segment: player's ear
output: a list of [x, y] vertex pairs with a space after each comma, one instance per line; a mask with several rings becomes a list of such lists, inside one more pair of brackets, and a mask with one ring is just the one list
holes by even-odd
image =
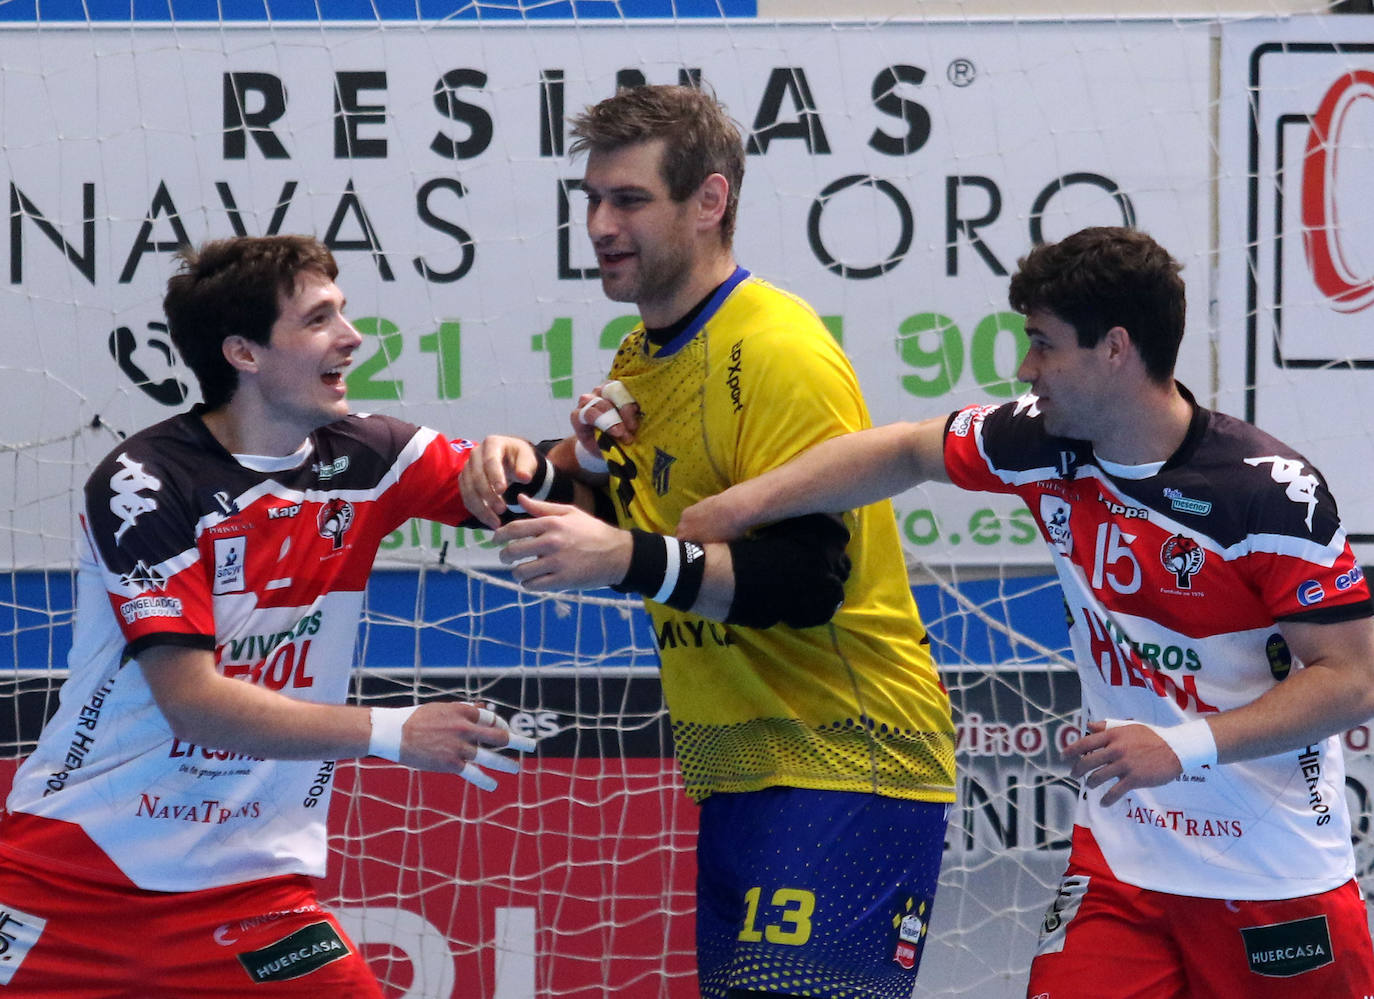
[[697, 191], [698, 213], [698, 224], [701, 229], [708, 230], [719, 226], [727, 206], [729, 192], [729, 183], [725, 177], [717, 172], [707, 177]]
[[231, 335], [222, 340], [222, 353], [226, 360], [236, 371], [256, 372], [258, 368], [256, 349], [259, 345], [240, 335]]

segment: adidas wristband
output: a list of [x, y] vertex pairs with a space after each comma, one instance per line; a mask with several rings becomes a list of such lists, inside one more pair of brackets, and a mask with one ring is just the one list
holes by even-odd
[[705, 550], [695, 542], [632, 528], [632, 554], [629, 568], [620, 583], [612, 587], [616, 592], [641, 594], [651, 600], [679, 610], [689, 610], [695, 603], [704, 579], [705, 567]]

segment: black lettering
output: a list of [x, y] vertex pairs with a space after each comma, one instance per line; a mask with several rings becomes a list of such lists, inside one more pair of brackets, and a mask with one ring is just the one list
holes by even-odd
[[[159, 181], [153, 200], [118, 280], [122, 284], [130, 282], [143, 255], [151, 251], [174, 252], [191, 242], [174, 203], [164, 181]], [[152, 241], [150, 237], [158, 216], [165, 214], [176, 238], [169, 241]]]
[[15, 184], [10, 183], [10, 279], [12, 284], [21, 284], [23, 279], [23, 252], [22, 223], [24, 218], [30, 219], [47, 238], [62, 251], [70, 263], [93, 285], [95, 281], [95, 185], [89, 181], [82, 184], [82, 252], [78, 253], [72, 245], [66, 242], [58, 228], [52, 224]]
[[[801, 139], [805, 144], [808, 152], [813, 155], [827, 154], [831, 152], [804, 70], [799, 67], [777, 67], [772, 70], [747, 143], [747, 152], [752, 155], [764, 154], [773, 139]], [[794, 109], [798, 114], [797, 120], [784, 122], [779, 120], [784, 95], [790, 98]]]
[[[331, 251], [346, 250], [366, 250], [370, 252], [381, 278], [386, 281], [394, 281], [395, 277], [386, 259], [376, 233], [358, 196], [353, 181], [350, 179], [335, 211], [323, 240]], [[362, 238], [349, 240], [340, 238], [339, 233], [346, 218], [351, 215], [362, 231]]]
[[[979, 228], [993, 223], [1000, 215], [1002, 200], [999, 187], [990, 178], [978, 176], [948, 176], [946, 180], [946, 272], [950, 277], [958, 274], [958, 236], [963, 235], [994, 275], [1004, 276], [1008, 273], [978, 233]], [[959, 190], [964, 187], [975, 187], [987, 194], [988, 209], [981, 216], [964, 218], [959, 213]]]
[[886, 155], [903, 156], [915, 152], [925, 145], [931, 135], [931, 119], [928, 111], [918, 102], [904, 99], [897, 91], [900, 84], [920, 85], [927, 74], [919, 67], [900, 64], [882, 69], [873, 80], [871, 94], [874, 106], [885, 114], [902, 119], [907, 127], [906, 133], [899, 137], [891, 136], [879, 129], [875, 129], [868, 142], [870, 147]]
[[1032, 242], [1036, 245], [1043, 244], [1043, 216], [1050, 202], [1056, 195], [1069, 186], [1084, 184], [1098, 187], [1110, 194], [1120, 213], [1120, 226], [1133, 227], [1136, 221], [1136, 215], [1132, 201], [1126, 193], [1111, 179], [1095, 173], [1085, 172], [1075, 172], [1057, 178], [1044, 187], [1034, 201], [1030, 215], [1029, 229]]
[[[235, 235], [241, 237], [249, 235], [230, 186], [227, 181], [217, 181], [215, 186], [232, 228]], [[275, 235], [280, 232], [286, 212], [290, 205], [298, 185], [297, 181], [285, 181], [264, 235]]]
[[429, 199], [436, 190], [449, 190], [458, 198], [464, 197], [467, 191], [458, 180], [447, 177], [438, 177], [430, 180], [420, 187], [416, 194], [416, 207], [419, 218], [426, 225], [452, 237], [460, 248], [460, 260], [455, 267], [447, 271], [436, 271], [421, 257], [413, 257], [412, 264], [417, 272], [428, 281], [435, 283], [451, 283], [460, 279], [470, 271], [475, 259], [475, 244], [469, 233], [459, 225], [438, 215], [430, 208]]
[[565, 137], [563, 124], [565, 116], [565, 96], [564, 73], [561, 69], [540, 71], [540, 121], [539, 128], [541, 157], [561, 157], [565, 155]]
[[385, 105], [375, 104], [360, 104], [359, 93], [365, 90], [384, 91], [388, 85], [386, 71], [342, 71], [335, 73], [334, 113], [334, 155], [335, 159], [386, 158], [388, 141], [384, 138], [363, 138], [358, 135], [358, 127], [365, 124], [384, 125], [386, 121]]
[[581, 280], [599, 277], [599, 267], [580, 268], [571, 265], [572, 250], [571, 243], [572, 228], [570, 191], [582, 190], [582, 181], [577, 178], [565, 178], [558, 181], [557, 196], [557, 276], [559, 280]]
[[[289, 153], [270, 126], [285, 115], [286, 103], [285, 89], [281, 79], [271, 74], [258, 72], [232, 72], [223, 74], [223, 157], [227, 160], [241, 160], [246, 158], [247, 138], [251, 135], [265, 159], [289, 159]], [[258, 95], [262, 101], [261, 107], [252, 111], [248, 110], [250, 93]]]
[[477, 69], [461, 68], [448, 71], [436, 82], [433, 97], [434, 106], [446, 118], [467, 125], [470, 131], [469, 138], [457, 141], [441, 132], [436, 132], [429, 148], [444, 159], [455, 160], [473, 158], [487, 149], [493, 138], [493, 124], [489, 113], [481, 107], [458, 99], [457, 92], [466, 87], [479, 89], [485, 87], [488, 79], [485, 73]]
[[[889, 181], [867, 175], [848, 175], [829, 184], [813, 202], [808, 216], [807, 235], [813, 254], [828, 269], [844, 278], [855, 279], [867, 279], [877, 277], [896, 267], [910, 249], [914, 235], [914, 217], [910, 206], [903, 194]], [[884, 259], [869, 266], [853, 266], [842, 263], [835, 259], [824, 245], [820, 231], [822, 212], [836, 195], [854, 186], [868, 186], [885, 194], [896, 209], [902, 226], [894, 250]]]

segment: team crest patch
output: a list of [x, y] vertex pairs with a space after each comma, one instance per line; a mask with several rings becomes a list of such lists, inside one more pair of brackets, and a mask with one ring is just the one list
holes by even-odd
[[1333, 957], [1327, 918], [1323, 915], [1282, 923], [1240, 929], [1250, 970], [1256, 974], [1268, 977], [1293, 977], [1332, 963]]
[[895, 915], [893, 921], [899, 933], [893, 959], [902, 969], [911, 970], [918, 965], [925, 938], [928, 931], [928, 917], [930, 904], [928, 900], [923, 900], [918, 904], [912, 899], [908, 899], [906, 905], [908, 911]]
[[318, 515], [318, 527], [320, 536], [331, 542], [333, 551], [338, 551], [344, 547], [344, 536], [351, 526], [355, 518], [354, 506], [346, 500], [335, 498], [322, 505]]
[[239, 961], [255, 984], [293, 980], [309, 974], [330, 963], [348, 956], [352, 952], [329, 921], [321, 921], [309, 925], [266, 947], [237, 955]]
[[1176, 534], [1169, 538], [1162, 547], [1160, 553], [1161, 565], [1174, 574], [1177, 587], [1182, 590], [1191, 589], [1192, 579], [1201, 569], [1205, 561], [1205, 552], [1196, 541], [1182, 534]]
[[47, 921], [0, 900], [0, 986], [7, 986], [41, 935]]

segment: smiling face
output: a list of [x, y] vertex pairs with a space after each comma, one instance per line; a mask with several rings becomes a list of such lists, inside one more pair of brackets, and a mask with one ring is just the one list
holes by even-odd
[[672, 200], [661, 170], [664, 140], [654, 139], [641, 143], [589, 153], [583, 187], [588, 199], [587, 226], [600, 269], [603, 291], [613, 301], [635, 303], [649, 326], [665, 326], [681, 316], [696, 301], [691, 296], [697, 269], [702, 266], [695, 212], [695, 195], [680, 203]]
[[239, 338], [232, 349], [246, 352], [247, 366], [240, 362], [240, 389], [235, 398], [253, 404], [253, 417], [260, 431], [276, 441], [272, 453], [289, 453], [317, 428], [349, 415], [344, 374], [362, 338], [343, 313], [345, 298], [335, 283], [322, 272], [302, 271], [291, 295], [279, 294], [279, 313], [266, 346]]
[[1018, 370], [1018, 379], [1031, 385], [1031, 390], [1039, 399], [1038, 407], [1048, 432], [1058, 436], [1091, 441], [1100, 437], [1104, 425], [1111, 422], [1111, 370], [1109, 362], [1111, 352], [1118, 348], [1111, 332], [1093, 347], [1080, 347], [1076, 329], [1047, 309], [1033, 309], [1026, 316], [1025, 329], [1030, 346]]

